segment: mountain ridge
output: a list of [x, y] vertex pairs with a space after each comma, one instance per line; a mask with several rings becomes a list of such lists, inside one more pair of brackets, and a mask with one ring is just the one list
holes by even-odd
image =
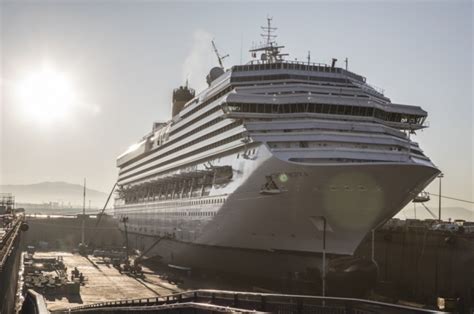
[[[29, 184], [8, 184], [0, 185], [0, 193], [12, 193], [15, 197], [16, 203], [35, 203], [39, 204], [44, 203], [55, 202], [73, 205], [81, 205], [83, 201], [83, 185], [71, 183], [63, 181], [46, 181], [42, 182]], [[89, 188], [86, 187], [86, 202], [90, 202], [94, 207], [101, 206], [105, 201], [108, 195], [104, 192]]]
[[[463, 207], [457, 206], [445, 206], [447, 207], [442, 207], [442, 211], [441, 215], [443, 220], [447, 221], [450, 217], [451, 220], [462, 219], [468, 221], [474, 221], [474, 211]], [[407, 219], [411, 219], [415, 218], [415, 210], [412, 206], [407, 207], [398, 213], [395, 218]], [[430, 219], [434, 218], [428, 213], [426, 209], [421, 206], [417, 206], [416, 211], [416, 217], [419, 219]], [[438, 208], [431, 208], [432, 211], [437, 217], [438, 213]]]

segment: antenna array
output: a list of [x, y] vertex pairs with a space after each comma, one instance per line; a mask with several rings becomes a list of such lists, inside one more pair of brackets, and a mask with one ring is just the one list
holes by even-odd
[[280, 49], [284, 48], [284, 46], [278, 46], [275, 40], [277, 36], [274, 32], [278, 29], [276, 27], [272, 27], [271, 23], [273, 18], [267, 17], [267, 26], [261, 26], [261, 28], [264, 33], [260, 34], [264, 40], [264, 43], [260, 44], [259, 46], [254, 48], [250, 50], [252, 57], [257, 58], [257, 52], [263, 52], [260, 56], [261, 61], [264, 62], [270, 63], [282, 61], [284, 56], [289, 55], [280, 53]]

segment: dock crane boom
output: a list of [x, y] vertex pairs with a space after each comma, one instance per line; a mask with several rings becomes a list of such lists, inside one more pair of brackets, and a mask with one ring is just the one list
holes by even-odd
[[224, 69], [223, 62], [224, 59], [229, 56], [229, 54], [223, 55], [225, 56], [220, 55], [214, 42], [214, 40], [211, 40], [212, 46], [218, 60], [219, 64], [222, 69]]
[[109, 194], [107, 199], [101, 211], [98, 216], [98, 218], [94, 227], [93, 234], [89, 239], [88, 244], [87, 242], [87, 247], [90, 247], [91, 242], [94, 240], [97, 234], [98, 226], [100, 224], [102, 217], [113, 194], [117, 186], [117, 182], [115, 182], [113, 187], [110, 193]]

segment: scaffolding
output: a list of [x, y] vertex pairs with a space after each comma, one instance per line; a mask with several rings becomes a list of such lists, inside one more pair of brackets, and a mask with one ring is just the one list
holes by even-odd
[[0, 193], [0, 214], [8, 214], [13, 212], [15, 207], [15, 197], [10, 193]]

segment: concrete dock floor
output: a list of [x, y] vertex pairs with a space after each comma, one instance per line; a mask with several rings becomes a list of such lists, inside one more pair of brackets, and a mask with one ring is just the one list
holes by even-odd
[[119, 271], [111, 265], [106, 265], [103, 261], [103, 259], [90, 256], [87, 258], [80, 255], [66, 252], [49, 252], [45, 253], [37, 252], [34, 257], [53, 257], [62, 256], [70, 277], [71, 270], [77, 267], [79, 271], [83, 273], [86, 279], [85, 285], [80, 287], [80, 295], [45, 295], [46, 302], [49, 310], [54, 310], [107, 301], [123, 299], [144, 298], [159, 296], [181, 291], [176, 285], [170, 283], [148, 268], [143, 266], [144, 277], [138, 278], [119, 273]]

